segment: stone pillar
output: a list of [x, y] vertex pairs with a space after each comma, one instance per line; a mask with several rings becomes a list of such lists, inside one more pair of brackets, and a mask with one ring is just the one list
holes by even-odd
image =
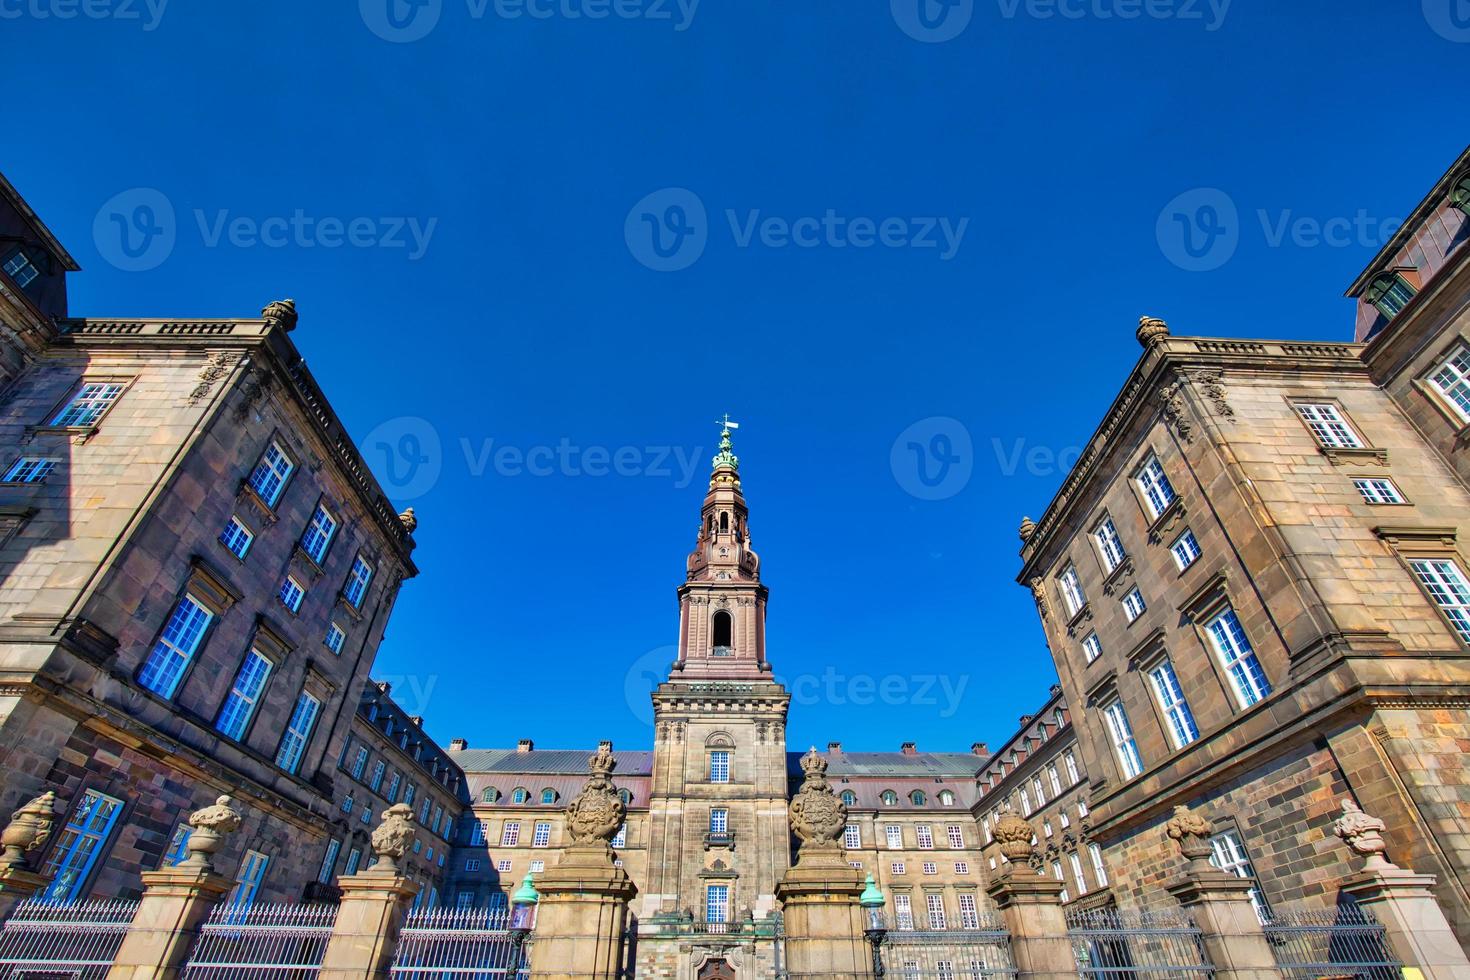
[[1212, 851], [1210, 823], [1183, 806], [1176, 806], [1165, 828], [1188, 860], [1182, 879], [1167, 889], [1191, 916], [1201, 931], [1206, 957], [1216, 967], [1215, 980], [1278, 980], [1280, 973], [1259, 917], [1249, 897], [1252, 882], [1216, 868], [1208, 861]]
[[987, 884], [987, 891], [1001, 913], [1010, 938], [1011, 952], [1020, 977], [1042, 980], [1075, 980], [1078, 974], [1077, 962], [1069, 937], [1060, 897], [1064, 885], [1061, 881], [1041, 876], [1032, 867], [1034, 830], [1029, 823], [1007, 811], [997, 821], [993, 834], [1008, 862]]
[[241, 819], [228, 796], [220, 796], [215, 805], [194, 812], [188, 820], [192, 830], [186, 845], [189, 856], [176, 867], [141, 873], [145, 893], [107, 975], [108, 980], [172, 980], [181, 973], [201, 927], [212, 907], [234, 886], [231, 880], [214, 872], [212, 857], [223, 846], [224, 836], [238, 828]]
[[401, 802], [384, 811], [384, 820], [373, 833], [371, 843], [378, 860], [374, 866], [355, 875], [338, 879], [341, 896], [337, 916], [321, 963], [320, 980], [385, 980], [389, 975], [399, 936], [412, 901], [418, 892], [418, 884], [401, 874], [399, 863], [411, 846], [415, 836], [413, 810]]
[[1470, 962], [1456, 938], [1441, 907], [1431, 891], [1437, 880], [1434, 875], [1422, 875], [1390, 864], [1383, 855], [1387, 845], [1382, 836], [1384, 822], [1361, 811], [1352, 799], [1342, 801], [1342, 816], [1333, 824], [1336, 832], [1353, 851], [1365, 857], [1362, 871], [1344, 880], [1339, 888], [1384, 926], [1389, 950], [1407, 968], [1418, 968], [1428, 980], [1470, 977]]
[[40, 847], [49, 839], [56, 817], [55, 792], [47, 792], [31, 801], [13, 813], [12, 820], [0, 835], [0, 844], [5, 849], [0, 856], [0, 921], [8, 918], [16, 905], [44, 890], [50, 883], [50, 878], [33, 872], [27, 865], [27, 855]]

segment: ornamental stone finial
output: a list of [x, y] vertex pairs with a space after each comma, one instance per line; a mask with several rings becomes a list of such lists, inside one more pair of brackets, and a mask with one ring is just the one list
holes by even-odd
[[716, 423], [722, 426], [719, 447], [719, 452], [712, 458], [712, 467], [717, 470], [723, 468], [738, 470], [739, 462], [738, 458], [733, 452], [731, 437], [731, 430], [739, 427], [739, 423], [731, 422], [727, 413], [724, 420]]
[[212, 857], [223, 846], [225, 836], [235, 831], [241, 823], [241, 814], [233, 807], [234, 801], [229, 795], [220, 795], [213, 805], [194, 811], [188, 821], [192, 831], [185, 845], [189, 856], [180, 864], [213, 872]]
[[0, 868], [24, 868], [27, 853], [44, 845], [50, 837], [56, 818], [56, 795], [54, 791], [49, 791], [32, 800], [13, 813], [12, 820], [0, 834], [0, 843], [4, 849], [0, 857]]
[[1020, 539], [1024, 545], [1035, 532], [1037, 527], [1036, 523], [1028, 516], [1023, 516], [1020, 523], [1018, 531]]
[[579, 794], [567, 807], [567, 826], [574, 843], [583, 845], [608, 844], [623, 824], [626, 814], [626, 807], [611, 778], [616, 765], [611, 742], [603, 741], [588, 761], [589, 778]]
[[828, 762], [813, 746], [800, 762], [806, 778], [790, 805], [790, 821], [793, 831], [801, 842], [801, 852], [835, 850], [847, 821], [847, 808], [834, 794], [826, 775]]
[[1015, 866], [1029, 868], [1031, 859], [1034, 854], [1034, 846], [1032, 842], [1035, 837], [1034, 828], [1025, 820], [1008, 810], [1001, 814], [992, 832], [1003, 855]]
[[1383, 856], [1387, 846], [1381, 834], [1387, 827], [1383, 821], [1364, 812], [1353, 799], [1347, 798], [1342, 801], [1341, 815], [1333, 824], [1334, 832], [1356, 853], [1364, 857], [1363, 871], [1387, 870], [1396, 867]]
[[287, 299], [270, 302], [263, 309], [261, 315], [269, 327], [279, 327], [288, 332], [294, 330], [298, 321], [298, 315], [294, 299]]
[[1182, 853], [1189, 861], [1189, 870], [1194, 871], [1210, 870], [1209, 858], [1212, 852], [1210, 823], [1184, 805], [1175, 805], [1173, 815], [1165, 826], [1166, 835], [1174, 840]]
[[405, 511], [399, 514], [398, 517], [405, 531], [410, 534], [414, 533], [418, 526], [418, 521], [413, 507], [408, 507]]
[[1142, 347], [1148, 349], [1171, 334], [1169, 328], [1164, 320], [1148, 316], [1141, 316], [1136, 333], [1136, 336]]
[[416, 834], [413, 808], [407, 804], [399, 803], [388, 808], [384, 813], [382, 821], [371, 835], [371, 845], [383, 871], [396, 873], [401, 870], [399, 863], [412, 845]]

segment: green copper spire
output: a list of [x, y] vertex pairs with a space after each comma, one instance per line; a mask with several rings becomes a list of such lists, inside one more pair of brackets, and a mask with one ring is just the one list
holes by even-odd
[[739, 459], [732, 453], [731, 430], [739, 428], [739, 423], [730, 421], [729, 413], [725, 413], [723, 421], [716, 421], [722, 428], [719, 452], [712, 458], [712, 466], [716, 469], [723, 467], [738, 471]]

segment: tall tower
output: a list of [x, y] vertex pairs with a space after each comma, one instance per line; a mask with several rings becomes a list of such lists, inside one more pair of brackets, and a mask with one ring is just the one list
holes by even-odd
[[758, 918], [775, 910], [775, 883], [790, 863], [785, 734], [789, 694], [772, 677], [765, 647], [766, 588], [759, 580], [759, 560], [751, 546], [748, 517], [727, 417], [703, 506], [695, 550], [688, 556], [686, 580], [678, 589], [680, 613], [678, 655], [669, 676], [652, 694], [655, 724], [648, 886], [643, 896], [643, 915], [691, 910], [698, 921], [736, 920], [747, 907]]

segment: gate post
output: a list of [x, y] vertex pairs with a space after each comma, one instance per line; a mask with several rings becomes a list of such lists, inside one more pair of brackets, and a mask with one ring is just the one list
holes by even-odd
[[194, 812], [188, 822], [192, 829], [186, 844], [188, 857], [176, 866], [140, 874], [145, 888], [132, 924], [123, 938], [106, 980], [174, 980], [185, 966], [201, 926], [212, 907], [233, 887], [233, 882], [215, 872], [211, 857], [223, 846], [225, 836], [238, 828], [241, 818], [229, 796], [220, 796], [214, 805]]
[[1040, 980], [1077, 980], [1078, 969], [1060, 900], [1063, 883], [1040, 875], [1032, 867], [1034, 830], [1029, 823], [1009, 811], [1001, 816], [993, 830], [993, 835], [1008, 863], [987, 885], [987, 891], [1000, 911], [1009, 934], [1012, 954], [1019, 977]]
[[1189, 913], [1199, 928], [1207, 959], [1216, 967], [1215, 980], [1277, 980], [1281, 975], [1258, 914], [1249, 897], [1252, 882], [1216, 868], [1208, 862], [1212, 851], [1209, 823], [1184, 806], [1175, 806], [1173, 816], [1165, 825], [1167, 835], [1176, 841], [1182, 853], [1189, 861], [1182, 880], [1166, 888]]
[[0, 844], [5, 848], [0, 857], [0, 922], [9, 917], [16, 905], [48, 887], [51, 879], [28, 869], [26, 855], [44, 844], [51, 834], [56, 816], [54, 792], [48, 791], [14, 812], [11, 822], [0, 835]]
[[337, 916], [322, 959], [319, 980], [387, 980], [396, 950], [398, 938], [413, 899], [418, 892], [417, 884], [401, 874], [399, 863], [412, 844], [415, 834], [412, 808], [400, 802], [385, 811], [383, 821], [372, 833], [371, 844], [378, 861], [374, 866], [355, 875], [337, 879], [342, 892]]
[[1360, 907], [1372, 913], [1385, 930], [1385, 939], [1394, 956], [1406, 967], [1417, 967], [1428, 980], [1442, 980], [1470, 976], [1470, 962], [1455, 936], [1442, 909], [1431, 890], [1437, 879], [1432, 875], [1423, 875], [1395, 866], [1382, 855], [1387, 846], [1382, 837], [1384, 822], [1361, 811], [1352, 800], [1343, 800], [1341, 817], [1333, 825], [1338, 836], [1365, 859], [1361, 870], [1343, 881], [1339, 890], [1353, 898]]

